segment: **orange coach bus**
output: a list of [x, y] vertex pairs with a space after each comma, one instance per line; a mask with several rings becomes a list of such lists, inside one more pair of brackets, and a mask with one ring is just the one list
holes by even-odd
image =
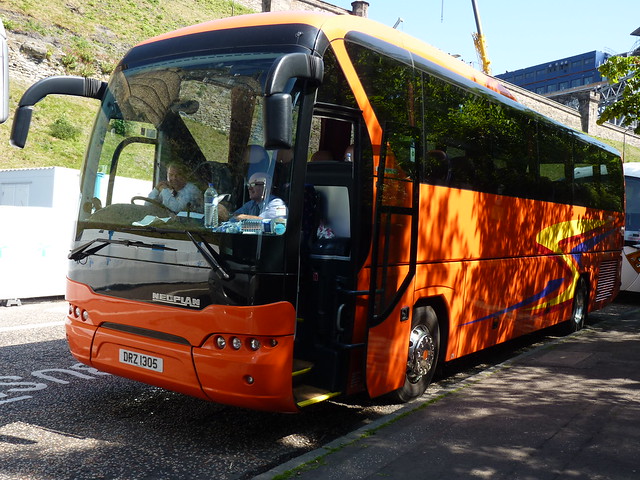
[[[602, 307], [618, 293], [624, 220], [624, 191], [621, 159], [614, 150], [523, 107], [494, 79], [398, 31], [359, 17], [301, 13], [276, 13], [234, 17], [193, 26], [148, 40], [129, 50], [107, 83], [75, 77], [52, 77], [38, 82], [25, 93], [15, 116], [12, 143], [25, 145], [33, 104], [50, 93], [94, 97], [101, 102], [82, 171], [78, 217], [69, 259], [67, 336], [71, 352], [81, 362], [106, 372], [213, 401], [256, 409], [289, 412], [336, 395], [366, 392], [373, 398], [389, 393], [404, 402], [423, 394], [439, 364], [564, 321], [570, 331], [581, 327], [588, 311]], [[205, 217], [202, 196], [210, 183], [216, 190]]]

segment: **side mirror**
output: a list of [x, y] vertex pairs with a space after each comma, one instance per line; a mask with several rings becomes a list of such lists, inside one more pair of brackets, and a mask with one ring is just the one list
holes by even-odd
[[98, 80], [81, 77], [69, 76], [54, 76], [40, 80], [30, 87], [23, 95], [20, 101], [14, 117], [10, 142], [16, 147], [23, 148], [26, 142], [32, 116], [33, 106], [49, 94], [57, 94], [77, 96], [88, 98], [102, 99], [106, 91], [107, 83]]
[[279, 57], [271, 67], [265, 83], [264, 116], [265, 148], [270, 149], [282, 148], [287, 149], [292, 147], [293, 139], [293, 122], [292, 113], [293, 105], [291, 95], [283, 93], [289, 81], [294, 78], [309, 80], [314, 85], [319, 85], [322, 81], [324, 73], [324, 64], [321, 58], [303, 53], [290, 53]]
[[293, 129], [292, 110], [292, 100], [291, 95], [283, 93], [278, 93], [265, 98], [264, 105], [264, 125], [265, 149], [287, 149], [291, 148], [293, 143], [292, 134]]

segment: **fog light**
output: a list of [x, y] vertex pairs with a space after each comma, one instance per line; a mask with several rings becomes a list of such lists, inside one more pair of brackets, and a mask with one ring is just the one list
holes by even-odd
[[215, 338], [216, 346], [220, 349], [224, 349], [226, 346], [226, 341], [223, 337], [219, 336]]
[[233, 349], [238, 350], [241, 348], [242, 344], [241, 340], [239, 338], [235, 337], [231, 338], [231, 345]]
[[82, 310], [82, 318], [84, 321], [88, 321], [89, 320], [89, 316], [88, 311], [84, 310], [83, 312]]
[[254, 382], [254, 378], [251, 376], [247, 375], [246, 377], [245, 375], [245, 381], [250, 385], [252, 385]]
[[278, 345], [278, 343], [276, 339], [270, 339], [269, 341], [269, 345], [272, 347], [274, 347]]
[[249, 346], [251, 350], [256, 351], [260, 348], [261, 345], [259, 340], [252, 338], [249, 342]]

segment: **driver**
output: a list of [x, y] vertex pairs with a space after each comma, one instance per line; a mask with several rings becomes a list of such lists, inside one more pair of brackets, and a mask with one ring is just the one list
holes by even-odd
[[272, 179], [270, 175], [259, 171], [251, 176], [247, 186], [250, 200], [243, 205], [231, 215], [239, 220], [248, 219], [272, 219], [280, 217], [287, 218], [287, 208], [283, 200], [273, 195], [268, 194], [271, 186]]
[[160, 181], [151, 192], [148, 196], [151, 199], [161, 201], [164, 206], [177, 213], [181, 211], [203, 212], [203, 207], [202, 192], [194, 183], [188, 182], [184, 166], [177, 164], [170, 164], [167, 168], [167, 181]]

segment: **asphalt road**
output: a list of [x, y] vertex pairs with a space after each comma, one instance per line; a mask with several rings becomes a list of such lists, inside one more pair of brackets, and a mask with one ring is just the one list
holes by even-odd
[[[77, 363], [68, 351], [64, 335], [63, 320], [68, 306], [63, 300], [0, 308], [0, 480], [29, 479], [173, 479], [190, 478], [247, 479], [311, 450], [396, 410], [400, 406], [371, 401], [363, 397], [355, 397], [344, 402], [326, 402], [296, 415], [257, 412], [214, 404], [102, 373]], [[553, 332], [545, 332], [465, 359], [454, 364], [428, 390], [432, 394], [490, 366], [555, 338]], [[592, 316], [592, 321], [615, 312], [622, 305], [614, 304], [602, 313]]]

